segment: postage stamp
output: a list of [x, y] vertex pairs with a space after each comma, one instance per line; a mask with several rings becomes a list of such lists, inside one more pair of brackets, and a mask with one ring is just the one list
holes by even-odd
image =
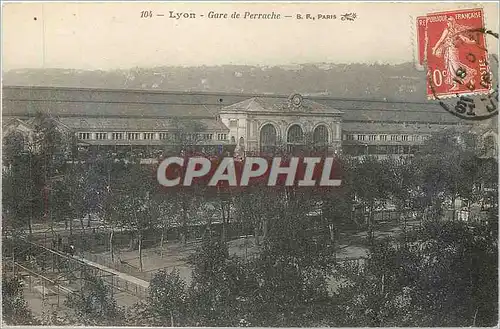
[[425, 26], [425, 37], [420, 46], [426, 57], [428, 78], [427, 85], [427, 95], [429, 99], [452, 97], [459, 95], [488, 94], [492, 87], [491, 74], [488, 62], [488, 55], [486, 44], [485, 35], [481, 32], [484, 28], [483, 9], [474, 9], [434, 13], [428, 14]]

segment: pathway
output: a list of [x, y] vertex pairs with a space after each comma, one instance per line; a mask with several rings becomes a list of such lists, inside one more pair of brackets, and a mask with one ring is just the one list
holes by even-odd
[[105, 266], [77, 256], [74, 256], [74, 258], [79, 260], [89, 265], [100, 269], [111, 273], [115, 275], [122, 280], [135, 284], [142, 287], [146, 289], [149, 287], [149, 282], [140, 279], [135, 277]]

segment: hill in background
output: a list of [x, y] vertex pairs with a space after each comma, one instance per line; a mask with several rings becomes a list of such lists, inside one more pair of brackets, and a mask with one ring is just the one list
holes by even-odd
[[[425, 72], [417, 70], [412, 62], [398, 65], [364, 64], [313, 64], [278, 66], [267, 67], [263, 66], [243, 66], [233, 65], [190, 67], [171, 67], [139, 68], [124, 70], [102, 71], [103, 70], [92, 71], [64, 69], [21, 69], [4, 72], [2, 82], [6, 85], [55, 86], [85, 88], [136, 89], [174, 91], [194, 91], [260, 94], [290, 94], [296, 92], [306, 95], [345, 98], [400, 100], [411, 102], [426, 102], [426, 81]], [[492, 56], [489, 60], [497, 78], [498, 62]]]
[[66, 87], [124, 89], [138, 89], [176, 91], [191, 91], [285, 94], [296, 92], [306, 95], [320, 95], [336, 97], [380, 99], [403, 99], [409, 101], [425, 101], [425, 73], [417, 71], [411, 63], [398, 65], [336, 64], [315, 64], [265, 67], [261, 66], [244, 66], [228, 65], [218, 66], [137, 68], [128, 70], [96, 71], [61, 69], [22, 69], [3, 72], [3, 83], [7, 85], [61, 86]]

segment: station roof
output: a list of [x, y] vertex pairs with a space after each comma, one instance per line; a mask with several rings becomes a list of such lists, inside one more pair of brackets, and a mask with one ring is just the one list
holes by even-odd
[[[284, 111], [284, 106], [288, 106], [288, 96], [263, 94], [257, 95], [229, 93], [172, 91], [112, 89], [24, 86], [3, 86], [2, 94], [3, 102], [3, 116], [32, 116], [39, 110], [58, 117], [95, 118], [106, 121], [104, 118], [122, 118], [120, 124], [125, 125], [127, 119], [150, 119], [181, 118], [201, 120], [215, 120], [217, 113], [223, 109], [243, 109], [247, 108], [255, 110]], [[454, 116], [442, 109], [437, 102], [413, 102], [338, 98], [319, 96], [305, 96], [302, 103], [305, 109], [317, 113], [341, 114], [345, 130], [352, 124], [353, 128], [362, 123], [366, 131], [370, 128], [368, 124], [381, 123], [392, 124], [407, 123], [452, 125], [469, 123]], [[145, 120], [144, 124], [155, 124], [153, 120]], [[108, 124], [114, 124], [109, 119]]]

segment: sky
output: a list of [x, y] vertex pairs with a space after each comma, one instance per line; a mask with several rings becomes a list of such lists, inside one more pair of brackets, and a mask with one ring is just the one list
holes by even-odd
[[[125, 69], [137, 67], [222, 65], [226, 64], [245, 65], [282, 65], [304, 63], [380, 63], [394, 64], [414, 61], [416, 56], [415, 29], [415, 18], [426, 13], [480, 7], [484, 8], [486, 28], [498, 32], [498, 3], [261, 3], [134, 3], [130, 2], [114, 3], [3, 3], [2, 17], [2, 67], [4, 71], [23, 68], [57, 68], [99, 70]], [[230, 19], [231, 13], [236, 12], [243, 14], [247, 11], [253, 13], [279, 13], [282, 18], [278, 20], [264, 19]], [[171, 12], [178, 13], [194, 13], [196, 18], [181, 19], [169, 18]], [[489, 50], [497, 54], [498, 40], [489, 36], [487, 43]], [[229, 14], [227, 19], [207, 18], [210, 11]], [[354, 21], [341, 21], [340, 16], [346, 13], [356, 13]], [[303, 16], [308, 13], [317, 20], [297, 19], [297, 13]], [[317, 19], [318, 15], [337, 15], [336, 19]], [[141, 18], [141, 11], [151, 11], [153, 17]]]

